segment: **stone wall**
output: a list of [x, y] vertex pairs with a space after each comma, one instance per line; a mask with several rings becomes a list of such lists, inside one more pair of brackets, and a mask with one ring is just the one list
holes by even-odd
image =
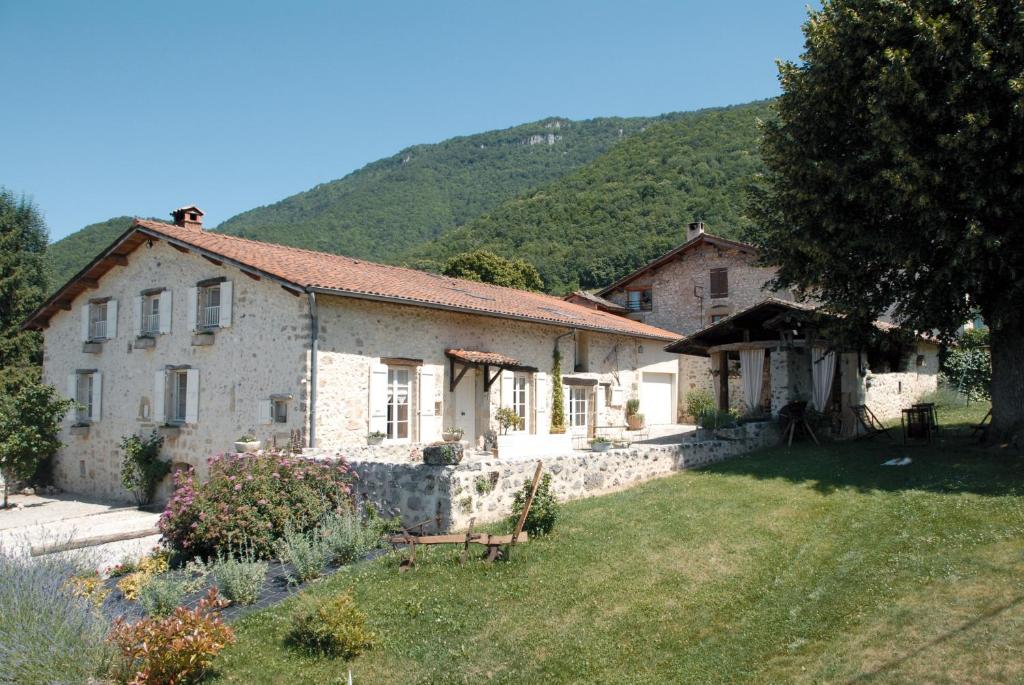
[[[268, 443], [275, 439], [285, 445], [291, 429], [305, 429], [306, 376], [308, 371], [309, 316], [305, 298], [289, 295], [276, 283], [252, 280], [233, 267], [216, 265], [195, 254], [181, 254], [162, 241], [154, 241], [151, 247], [143, 245], [130, 255], [126, 266], [116, 266], [102, 278], [98, 286], [73, 300], [70, 311], [56, 313], [44, 334], [43, 380], [65, 394], [69, 375], [80, 369], [95, 369], [101, 373], [101, 417], [85, 430], [76, 428], [72, 434], [73, 415], [66, 418], [59, 437], [65, 445], [57, 454], [54, 472], [57, 484], [68, 491], [117, 500], [130, 500], [130, 494], [120, 486], [121, 437], [135, 433], [148, 434], [160, 424], [152, 415], [155, 374], [167, 365], [189, 365], [199, 371], [198, 422], [181, 428], [178, 437], [166, 440], [162, 455], [170, 461], [195, 466], [204, 475], [207, 456], [232, 449], [232, 441], [247, 432]], [[224, 277], [233, 284], [232, 326], [216, 331], [213, 345], [193, 346], [193, 322], [188, 320], [188, 290], [200, 280]], [[155, 345], [145, 349], [136, 346], [134, 301], [144, 289], [170, 288], [172, 320], [170, 333], [156, 336]], [[90, 298], [110, 297], [117, 300], [117, 336], [99, 345], [98, 353], [84, 353], [81, 331], [81, 310]], [[272, 394], [291, 394], [287, 423], [262, 423], [257, 403], [267, 401]]]
[[[372, 503], [381, 510], [400, 517], [408, 526], [440, 515], [443, 530], [465, 529], [472, 517], [479, 523], [501, 520], [510, 514], [513, 495], [533, 476], [537, 459], [469, 461], [455, 466], [430, 466], [419, 463], [385, 463], [377, 461], [352, 460], [351, 464], [358, 477], [357, 496]], [[613, 492], [682, 469], [698, 468], [777, 443], [779, 439], [778, 426], [772, 422], [746, 424], [736, 429], [719, 433], [726, 439], [703, 441], [691, 440], [669, 445], [639, 444], [602, 453], [579, 451], [543, 458], [544, 472], [551, 474], [553, 491], [561, 502]]]
[[[865, 403], [878, 418], [883, 420], [900, 418], [902, 410], [919, 401], [923, 395], [936, 390], [938, 378], [938, 346], [923, 342], [918, 344], [916, 354], [910, 357], [908, 371], [877, 374], [868, 372], [863, 382]], [[921, 361], [920, 367], [917, 363], [919, 356]]]

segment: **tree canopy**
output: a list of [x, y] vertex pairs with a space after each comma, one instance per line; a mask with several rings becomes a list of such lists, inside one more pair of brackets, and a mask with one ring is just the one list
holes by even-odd
[[446, 276], [461, 278], [513, 288], [538, 291], [543, 289], [543, 282], [536, 268], [523, 259], [507, 259], [486, 250], [478, 250], [457, 255], [447, 261], [442, 272]]
[[897, 323], [950, 336], [977, 308], [992, 331], [993, 434], [1007, 436], [1024, 429], [1024, 309], [1024, 242], [1021, 238], [1024, 203], [1024, 4], [1020, 0], [826, 0], [804, 25], [806, 41], [802, 62], [780, 65], [782, 93], [775, 106], [778, 117], [765, 123], [762, 155], [768, 170], [753, 195], [753, 214], [761, 230], [755, 236], [767, 261], [779, 267], [778, 284], [812, 293], [853, 322], [865, 323], [891, 308]]
[[10, 396], [22, 383], [38, 378], [42, 354], [40, 333], [24, 331], [20, 328], [29, 314], [41, 304], [47, 291], [44, 257], [47, 245], [47, 229], [38, 208], [26, 199], [17, 197], [8, 190], [0, 188], [0, 392]]

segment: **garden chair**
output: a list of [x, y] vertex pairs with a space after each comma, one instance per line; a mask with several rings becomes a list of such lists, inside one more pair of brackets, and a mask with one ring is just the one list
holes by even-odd
[[[531, 487], [522, 511], [512, 534], [508, 535], [496, 535], [485, 533], [477, 533], [473, 531], [475, 519], [471, 519], [466, 533], [425, 535], [421, 533], [413, 533], [404, 528], [402, 534], [390, 536], [389, 542], [394, 545], [407, 545], [410, 555], [399, 563], [399, 570], [403, 572], [414, 568], [417, 549], [420, 545], [460, 544], [464, 547], [460, 557], [460, 565], [466, 561], [470, 544], [479, 544], [486, 547], [485, 559], [489, 562], [510, 557], [511, 548], [518, 543], [529, 542], [528, 534], [523, 529], [539, 485], [543, 462], [538, 461]], [[440, 526], [440, 516], [417, 525], [422, 531], [422, 526], [436, 520]]]
[[884, 433], [892, 442], [893, 438], [889, 430], [877, 418], [866, 405], [854, 405], [851, 409], [860, 427], [864, 429], [865, 433], [861, 435], [856, 435], [856, 439], [863, 437], [872, 437], [880, 433]]

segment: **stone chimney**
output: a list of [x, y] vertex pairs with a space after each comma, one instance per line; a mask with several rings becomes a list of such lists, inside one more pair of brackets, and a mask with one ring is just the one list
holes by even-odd
[[687, 242], [691, 241], [701, 235], [705, 233], [705, 226], [703, 222], [697, 221], [688, 224], [688, 227], [686, 236]]
[[171, 212], [174, 224], [184, 228], [196, 230], [202, 230], [202, 218], [204, 214], [197, 206], [192, 205], [179, 208]]

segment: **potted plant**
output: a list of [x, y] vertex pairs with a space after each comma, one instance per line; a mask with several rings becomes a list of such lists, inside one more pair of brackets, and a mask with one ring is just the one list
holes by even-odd
[[507, 435], [508, 431], [514, 428], [519, 429], [524, 420], [517, 414], [515, 410], [509, 407], [504, 407], [497, 410], [495, 417], [501, 427], [503, 435]]
[[445, 442], [459, 442], [463, 438], [464, 430], [459, 427], [449, 427], [443, 431], [442, 436]]
[[386, 436], [386, 434], [382, 432], [378, 431], [373, 431], [367, 434], [367, 444], [371, 446], [377, 445], [381, 445]]
[[610, 448], [612, 444], [608, 438], [601, 436], [597, 436], [590, 441], [591, 450], [595, 452], [607, 452]]
[[626, 406], [626, 417], [627, 425], [629, 430], [641, 430], [644, 426], [644, 415], [639, 412], [639, 400], [634, 398], [628, 400]]
[[249, 434], [244, 434], [234, 442], [234, 448], [236, 453], [253, 453], [259, 450], [261, 445], [261, 442], [255, 439], [255, 437]]

